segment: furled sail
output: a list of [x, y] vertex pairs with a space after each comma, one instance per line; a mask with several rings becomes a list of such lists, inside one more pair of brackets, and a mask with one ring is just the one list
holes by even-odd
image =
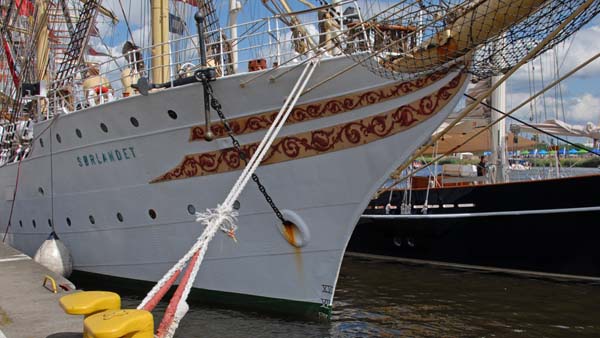
[[[533, 124], [531, 126], [521, 125], [512, 125], [511, 128], [517, 128], [518, 132], [526, 133], [539, 134], [541, 130], [547, 133], [551, 133], [552, 135], [556, 135], [578, 137], [585, 137], [600, 140], [600, 127], [591, 122], [589, 122], [584, 125], [573, 125], [560, 120], [552, 119], [554, 120], [548, 120], [541, 123]], [[534, 129], [535, 126], [538, 130]]]

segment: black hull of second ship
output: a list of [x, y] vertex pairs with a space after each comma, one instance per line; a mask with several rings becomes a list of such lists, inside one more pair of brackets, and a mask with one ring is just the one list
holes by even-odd
[[[352, 252], [432, 262], [438, 262], [549, 274], [600, 278], [600, 196], [597, 191], [600, 186], [600, 175], [560, 179], [462, 187], [430, 189], [427, 215], [418, 207], [424, 203], [426, 190], [412, 190], [412, 215], [399, 215], [400, 208], [390, 210], [386, 216], [384, 206], [389, 202], [389, 194], [384, 194], [372, 202], [357, 226], [349, 243], [348, 251]], [[395, 191], [390, 202], [391, 206], [399, 206], [403, 196], [403, 191]]]

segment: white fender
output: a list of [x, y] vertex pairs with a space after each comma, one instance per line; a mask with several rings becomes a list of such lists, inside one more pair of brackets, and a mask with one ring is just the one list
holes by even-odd
[[55, 232], [52, 232], [46, 241], [45, 240], [37, 251], [33, 260], [54, 272], [65, 277], [69, 277], [72, 273], [73, 263], [72, 257], [68, 249], [57, 236]]

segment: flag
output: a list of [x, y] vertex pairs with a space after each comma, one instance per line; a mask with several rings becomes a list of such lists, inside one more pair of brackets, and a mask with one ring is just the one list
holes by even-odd
[[196, 6], [197, 8], [198, 4], [198, 1], [196, 0], [174, 0], [177, 2], [182, 2], [188, 4], [192, 6]]
[[89, 35], [95, 37], [100, 37], [98, 27], [96, 25], [94, 21], [94, 25], [93, 23], [90, 28]]
[[102, 52], [100, 52], [96, 50], [91, 46], [88, 46], [88, 49], [87, 54], [91, 56], [101, 56], [112, 57], [112, 55]]
[[35, 8], [33, 3], [29, 0], [16, 0], [16, 6], [18, 10], [18, 15], [21, 16], [26, 16], [28, 17], [33, 15], [34, 13]]
[[184, 31], [185, 26], [185, 22], [179, 17], [169, 13], [169, 31], [172, 33], [182, 35]]

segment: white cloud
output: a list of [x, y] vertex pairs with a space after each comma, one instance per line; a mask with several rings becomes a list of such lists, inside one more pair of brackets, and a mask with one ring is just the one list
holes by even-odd
[[[590, 122], [596, 124], [600, 124], [600, 98], [589, 93], [586, 93], [571, 97], [565, 97], [562, 101], [552, 94], [548, 95], [544, 98], [540, 96], [534, 101], [527, 104], [513, 115], [528, 122], [533, 121], [543, 121], [546, 119], [558, 119], [563, 120], [563, 106], [564, 108], [564, 118], [568, 123], [577, 124], [583, 124]], [[507, 110], [511, 110], [529, 98], [531, 94], [523, 92], [507, 93]]]
[[600, 124], [600, 97], [597, 97], [590, 94], [584, 94], [584, 95], [574, 98], [569, 106], [566, 114], [568, 119], [583, 123], [588, 122], [592, 122], [596, 124]]

